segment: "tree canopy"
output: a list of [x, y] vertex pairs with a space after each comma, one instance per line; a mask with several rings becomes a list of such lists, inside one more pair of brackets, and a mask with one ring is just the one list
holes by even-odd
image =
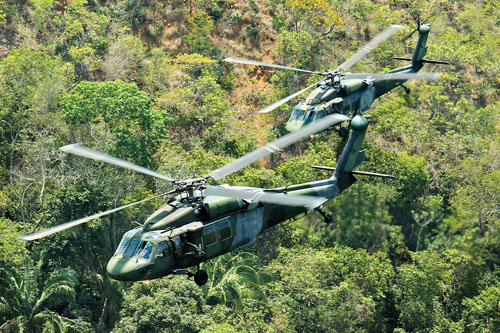
[[[500, 36], [498, 1], [458, 1], [296, 0], [240, 1], [207, 0], [137, 1], [40, 0], [20, 1], [0, 0], [0, 330], [8, 332], [76, 331], [301, 332], [487, 332], [499, 331], [500, 273]], [[416, 34], [407, 39], [419, 17], [431, 24], [426, 58], [449, 61], [448, 67], [425, 63], [424, 71], [444, 73], [437, 82], [408, 82], [410, 94], [399, 88], [383, 96], [366, 112], [373, 116], [362, 148], [367, 152], [361, 170], [396, 175], [396, 180], [357, 176], [357, 183], [323, 206], [334, 222], [326, 225], [319, 214], [311, 214], [295, 222], [276, 226], [249, 247], [203, 263], [211, 280], [201, 289], [191, 280], [178, 276], [136, 283], [117, 282], [106, 275], [106, 262], [114, 252], [124, 232], [135, 227], [166, 202], [159, 198], [33, 243], [20, 241], [20, 236], [171, 190], [170, 184], [93, 161], [67, 156], [57, 149], [76, 141], [178, 179], [203, 175], [285, 134], [285, 125], [296, 99], [269, 113], [256, 115], [256, 111], [318, 80], [313, 76], [223, 63], [227, 55], [319, 71], [335, 68], [390, 24], [401, 24], [405, 27], [349, 69], [354, 72], [381, 72], [404, 66], [392, 57], [408, 56], [415, 48]], [[346, 141], [331, 131], [307, 139], [235, 173], [222, 181], [236, 185], [278, 187], [332, 176], [309, 165], [334, 166]]]

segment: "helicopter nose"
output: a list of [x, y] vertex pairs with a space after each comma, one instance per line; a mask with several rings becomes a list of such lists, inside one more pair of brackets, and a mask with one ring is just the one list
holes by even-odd
[[289, 132], [294, 132], [300, 130], [304, 125], [304, 121], [290, 120], [287, 122], [286, 129]]
[[136, 281], [144, 279], [144, 273], [140, 274], [144, 266], [136, 262], [136, 258], [124, 257], [114, 257], [109, 260], [107, 267], [107, 271], [109, 275], [113, 278], [117, 280], [130, 281]]

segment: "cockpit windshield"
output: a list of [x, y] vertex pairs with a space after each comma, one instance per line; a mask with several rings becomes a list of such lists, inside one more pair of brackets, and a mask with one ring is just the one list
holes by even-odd
[[123, 254], [132, 257], [137, 256], [137, 257], [149, 260], [150, 259], [154, 244], [153, 242], [136, 239], [129, 239], [125, 237], [124, 238], [121, 243], [116, 252], [116, 254]]
[[132, 257], [135, 253], [137, 248], [138, 243], [139, 245], [140, 240], [136, 239], [131, 239], [124, 253], [124, 255]]
[[116, 254], [123, 254], [126, 248], [130, 241], [130, 238], [127, 238], [125, 235], [122, 240], [115, 253]]
[[313, 122], [315, 117], [315, 112], [312, 110], [316, 107], [310, 106], [306, 108], [306, 105], [302, 104], [300, 104], [295, 107], [289, 120], [293, 120], [304, 121], [305, 123], [309, 123]]
[[304, 110], [301, 110], [297, 108], [295, 108], [292, 113], [290, 120], [303, 120], [303, 119], [305, 112]]

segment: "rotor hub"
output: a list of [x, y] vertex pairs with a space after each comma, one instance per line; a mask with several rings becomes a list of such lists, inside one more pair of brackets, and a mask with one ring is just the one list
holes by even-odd
[[201, 177], [197, 178], [192, 178], [188, 179], [178, 180], [174, 183], [177, 191], [182, 192], [180, 191], [191, 190], [201, 190], [205, 189], [205, 186], [207, 179], [206, 177]]
[[336, 70], [334, 71], [332, 71], [323, 73], [321, 74], [325, 76], [325, 81], [326, 85], [331, 86], [336, 86], [340, 85], [340, 82], [343, 77], [345, 77], [345, 75]]

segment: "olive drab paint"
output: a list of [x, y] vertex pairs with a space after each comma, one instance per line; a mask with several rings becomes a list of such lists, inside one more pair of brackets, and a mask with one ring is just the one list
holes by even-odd
[[[307, 208], [299, 206], [286, 206], [242, 199], [213, 196], [207, 196], [194, 203], [177, 195], [147, 219], [143, 227], [132, 230], [126, 233], [114, 256], [108, 261], [107, 270], [110, 276], [116, 279], [133, 281], [153, 279], [178, 272], [207, 260], [254, 243], [257, 237], [266, 230], [278, 224], [310, 212]], [[312, 182], [271, 189], [264, 189], [248, 187], [237, 187], [257, 193], [264, 192], [281, 193], [289, 196], [304, 195], [322, 197], [329, 199], [333, 198], [357, 180], [350, 171], [362, 161], [361, 145], [367, 129], [368, 121], [366, 117], [358, 115], [351, 120], [352, 132], [341, 155], [335, 172], [330, 178]], [[149, 245], [150, 251], [145, 250]]]
[[[28, 241], [40, 239], [133, 206], [168, 195], [172, 195], [165, 205], [152, 214], [141, 227], [126, 232], [107, 266], [108, 274], [115, 279], [132, 281], [157, 278], [170, 274], [183, 274], [194, 278], [194, 282], [200, 286], [205, 284], [209, 278], [207, 272], [199, 268], [201, 262], [236, 249], [252, 244], [263, 231], [279, 223], [303, 213], [314, 210], [322, 214], [326, 222], [332, 219], [322, 211], [322, 204], [339, 193], [336, 176], [322, 181], [299, 184], [284, 188], [267, 189], [225, 185], [207, 185], [208, 180], [217, 181], [237, 171], [298, 141], [332, 127], [353, 119], [341, 114], [332, 114], [296, 132], [287, 134], [236, 159], [200, 177], [181, 179], [176, 179], [102, 152], [88, 148], [78, 143], [69, 144], [60, 148], [64, 152], [121, 167], [171, 182], [174, 187], [170, 191], [58, 225], [19, 238]], [[185, 268], [198, 266], [195, 274]], [[350, 148], [345, 150], [345, 155], [352, 154]]]
[[337, 77], [335, 82], [323, 82], [308, 96], [304, 102], [296, 105], [286, 125], [286, 129], [290, 132], [299, 130], [304, 126], [321, 118], [329, 114], [338, 113], [350, 116], [352, 117], [360, 112], [370, 109], [374, 100], [397, 87], [402, 85], [408, 80], [391, 79], [389, 74], [400, 74], [417, 73], [423, 66], [423, 58], [427, 52], [427, 48], [426, 44], [430, 28], [430, 24], [423, 24], [418, 27], [419, 36], [414, 53], [411, 59], [400, 58], [398, 59], [410, 60], [410, 65], [392, 70], [387, 72], [388, 77], [383, 79], [371, 79], [368, 73], [366, 79], [345, 79]]

